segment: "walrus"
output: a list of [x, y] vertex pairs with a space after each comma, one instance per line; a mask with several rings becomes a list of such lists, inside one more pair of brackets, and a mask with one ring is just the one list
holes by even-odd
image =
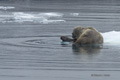
[[75, 44], [81, 44], [79, 45], [84, 44], [102, 44], [103, 42], [103, 36], [99, 33], [101, 32], [98, 32], [95, 28], [91, 27], [78, 27], [74, 28], [74, 29], [72, 33], [72, 38], [70, 38], [66, 36], [62, 36], [60, 37], [62, 41], [69, 42], [73, 42]]

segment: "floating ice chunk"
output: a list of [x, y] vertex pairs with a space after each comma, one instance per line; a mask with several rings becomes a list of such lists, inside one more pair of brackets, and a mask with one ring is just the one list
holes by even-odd
[[61, 13], [57, 13], [53, 12], [55, 13], [51, 12], [49, 13], [40, 13], [39, 16], [50, 17], [62, 17], [64, 15]]
[[15, 19], [30, 19], [35, 17], [31, 14], [27, 14], [22, 12], [16, 12], [14, 13], [13, 14]]
[[70, 13], [70, 15], [75, 16], [79, 16], [79, 13]]
[[21, 22], [19, 23], [27, 21], [29, 22], [40, 23], [41, 23], [45, 24], [57, 22], [65, 22], [65, 20], [62, 20], [58, 19], [54, 20], [50, 19], [50, 17], [54, 17], [63, 16], [59, 13], [41, 13], [37, 14], [29, 13], [19, 12], [15, 12], [13, 13], [15, 21], [16, 22]]
[[104, 43], [110, 45], [120, 45], [120, 31], [112, 31], [108, 32], [102, 33], [104, 39]]
[[43, 24], [53, 23], [60, 22], [65, 22], [65, 20], [46, 20], [48, 19], [42, 21]]
[[24, 22], [31, 23], [38, 23], [45, 24], [52, 23], [61, 22], [65, 22], [65, 20], [62, 20], [60, 16], [62, 16], [62, 14], [60, 13], [44, 13], [30, 12], [16, 12], [8, 13], [0, 12], [0, 22], [5, 23], [15, 23], [13, 22], [18, 23], [26, 23]]
[[0, 9], [6, 10], [9, 9], [14, 9], [16, 7], [8, 6], [4, 7], [6, 6], [0, 6]]

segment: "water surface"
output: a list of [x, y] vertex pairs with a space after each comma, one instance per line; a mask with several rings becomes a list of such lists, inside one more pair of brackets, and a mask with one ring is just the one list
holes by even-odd
[[[119, 78], [120, 64], [120, 40], [119, 42], [120, 29], [119, 25], [120, 17], [119, 11], [120, 5], [118, 0], [108, 0], [104, 1], [104, 0], [99, 1], [91, 0], [75, 0], [71, 1], [55, 0], [47, 1], [49, 0], [39, 0], [41, 1], [33, 0], [11, 0], [7, 1], [5, 0], [1, 0], [0, 3], [0, 73], [0, 79], [3, 80], [49, 80], [87, 80], [91, 80], [95, 79], [102, 80], [104, 79], [109, 80], [116, 80]], [[95, 27], [99, 31], [100, 31], [104, 38], [104, 43], [102, 48], [96, 47], [77, 47], [72, 45], [72, 43], [68, 43], [67, 45], [61, 45], [60, 35], [65, 35], [71, 37], [71, 33], [75, 26], [91, 26]]]

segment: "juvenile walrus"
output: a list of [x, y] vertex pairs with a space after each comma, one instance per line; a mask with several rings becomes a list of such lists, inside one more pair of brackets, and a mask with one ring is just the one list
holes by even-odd
[[68, 38], [67, 36], [61, 36], [61, 40], [64, 41], [69, 42], [73, 41], [75, 45], [76, 44], [102, 44], [103, 42], [103, 36], [99, 33], [101, 32], [98, 32], [95, 28], [91, 27], [78, 27], [74, 28], [74, 29], [72, 33], [72, 38]]

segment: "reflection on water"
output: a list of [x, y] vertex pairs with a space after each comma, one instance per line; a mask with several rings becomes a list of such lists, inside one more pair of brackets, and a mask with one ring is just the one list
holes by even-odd
[[[98, 45], [84, 46], [73, 45], [75, 44], [72, 45], [72, 49], [74, 53], [74, 54], [78, 55], [79, 54], [89, 54], [87, 55], [91, 54], [95, 54], [100, 53], [100, 51], [102, 47], [102, 45]], [[77, 52], [77, 53], [76, 54], [76, 52]]]
[[73, 43], [72, 47], [72, 51], [73, 53], [80, 62], [87, 62], [96, 61], [97, 57], [101, 54], [102, 46], [103, 45], [74, 45]]

